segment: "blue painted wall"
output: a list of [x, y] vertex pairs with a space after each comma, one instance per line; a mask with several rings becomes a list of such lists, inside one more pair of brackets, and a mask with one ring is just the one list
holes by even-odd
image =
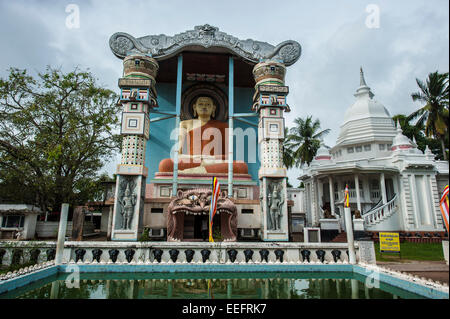
[[[155, 122], [150, 124], [150, 138], [147, 143], [145, 165], [150, 170], [147, 179], [148, 184], [158, 170], [159, 163], [162, 159], [170, 157], [170, 151], [176, 140], [176, 135], [172, 141], [170, 135], [175, 126], [175, 118]], [[166, 111], [175, 112], [176, 84], [158, 83], [156, 87], [158, 95], [158, 102], [159, 106], [158, 110], [162, 112]], [[235, 113], [251, 113], [252, 100], [254, 92], [254, 88], [243, 88], [235, 87], [234, 91], [235, 105]], [[244, 161], [247, 162], [249, 169], [249, 173], [254, 181], [258, 181], [258, 170], [260, 166], [259, 157], [256, 153], [256, 163], [249, 163], [248, 162], [249, 157], [248, 150], [248, 139], [246, 136], [245, 141], [245, 145]], [[236, 120], [234, 122], [234, 128], [240, 128], [244, 131], [248, 128], [252, 128], [252, 126]], [[258, 117], [248, 117], [244, 120], [257, 124], [258, 122]], [[165, 115], [153, 113], [149, 115], [151, 119], [165, 116]], [[236, 160], [236, 136], [234, 139], [234, 151]], [[256, 142], [257, 140], [257, 128], [253, 126], [256, 133]], [[227, 94], [227, 88], [223, 87], [224, 92]], [[253, 148], [258, 152], [258, 147]], [[186, 88], [183, 85], [183, 90]]]

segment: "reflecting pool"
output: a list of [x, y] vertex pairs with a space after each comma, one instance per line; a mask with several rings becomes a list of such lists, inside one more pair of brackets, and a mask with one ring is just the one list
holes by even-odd
[[386, 299], [409, 298], [424, 298], [418, 295], [386, 284], [375, 282], [369, 278], [355, 273], [319, 273], [309, 272], [301, 273], [294, 273], [125, 273], [81, 273], [78, 281], [73, 281], [73, 274], [62, 273], [54, 275], [1, 295], [0, 299], [16, 298], [31, 299], [199, 299], [251, 299]]

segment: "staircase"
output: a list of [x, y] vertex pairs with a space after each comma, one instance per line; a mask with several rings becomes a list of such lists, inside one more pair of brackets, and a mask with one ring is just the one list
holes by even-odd
[[364, 220], [364, 226], [365, 230], [371, 230], [375, 226], [388, 219], [397, 212], [398, 208], [397, 201], [398, 195], [397, 197], [397, 193], [390, 201], [383, 205], [375, 208], [364, 214], [361, 216]]
[[340, 233], [334, 238], [333, 239], [331, 242], [343, 243], [347, 242], [347, 236], [346, 232], [342, 232]]

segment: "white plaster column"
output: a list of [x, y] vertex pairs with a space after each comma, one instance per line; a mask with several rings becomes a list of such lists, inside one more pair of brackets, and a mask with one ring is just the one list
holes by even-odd
[[359, 178], [358, 174], [355, 174], [355, 178], [354, 176], [355, 182], [355, 188], [357, 200], [357, 208], [361, 213], [362, 214], [361, 204], [361, 200], [359, 184]]
[[334, 195], [334, 189], [333, 180], [331, 176], [329, 176], [329, 185], [330, 199], [331, 213], [334, 217], [335, 216], [335, 212]]
[[386, 204], [387, 202], [386, 188], [385, 181], [385, 176], [383, 171], [380, 175], [380, 181], [381, 189], [383, 204]]
[[59, 265], [62, 263], [62, 259], [63, 255], [65, 238], [67, 225], [67, 221], [69, 206], [69, 204], [63, 202], [60, 217], [58, 235], [55, 260], [55, 265]]
[[113, 216], [113, 212], [114, 206], [111, 205], [109, 210], [108, 221], [107, 238], [109, 240], [111, 239], [112, 227]]
[[346, 230], [348, 247], [349, 255], [349, 263], [351, 264], [355, 264], [356, 262], [356, 256], [354, 244], [353, 229], [353, 224], [351, 216], [350, 207], [344, 207], [345, 219], [345, 226]]
[[410, 185], [410, 194], [415, 223], [414, 227], [418, 227], [421, 223], [421, 218], [419, 221], [420, 215], [419, 206], [417, 198], [417, 194], [415, 176], [416, 175], [412, 174], [408, 176], [408, 177]]
[[319, 178], [317, 183], [318, 191], [318, 203], [319, 207], [323, 208], [323, 182], [322, 184]]

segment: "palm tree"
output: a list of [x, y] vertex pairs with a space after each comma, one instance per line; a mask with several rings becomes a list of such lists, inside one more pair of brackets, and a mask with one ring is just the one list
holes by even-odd
[[449, 72], [440, 74], [437, 71], [429, 74], [425, 84], [416, 77], [416, 82], [420, 89], [420, 91], [411, 94], [413, 101], [419, 101], [425, 103], [425, 105], [408, 116], [408, 120], [418, 118], [416, 125], [420, 127], [424, 125], [426, 137], [434, 137], [440, 141], [444, 160], [447, 159], [446, 153], [445, 140], [448, 133], [448, 126], [449, 112], [448, 108], [449, 104], [449, 91], [448, 80]]
[[285, 139], [283, 143], [283, 160], [284, 166], [288, 169], [292, 168], [294, 166], [295, 162], [295, 161], [291, 147], [288, 136], [289, 134], [289, 128], [285, 127], [284, 131]]
[[294, 120], [295, 127], [290, 128], [285, 148], [292, 152], [293, 163], [297, 168], [305, 164], [310, 164], [320, 146], [321, 140], [324, 136], [330, 132], [330, 128], [320, 131], [320, 120], [317, 119], [313, 121], [311, 116], [307, 116], [305, 120], [299, 117]]

